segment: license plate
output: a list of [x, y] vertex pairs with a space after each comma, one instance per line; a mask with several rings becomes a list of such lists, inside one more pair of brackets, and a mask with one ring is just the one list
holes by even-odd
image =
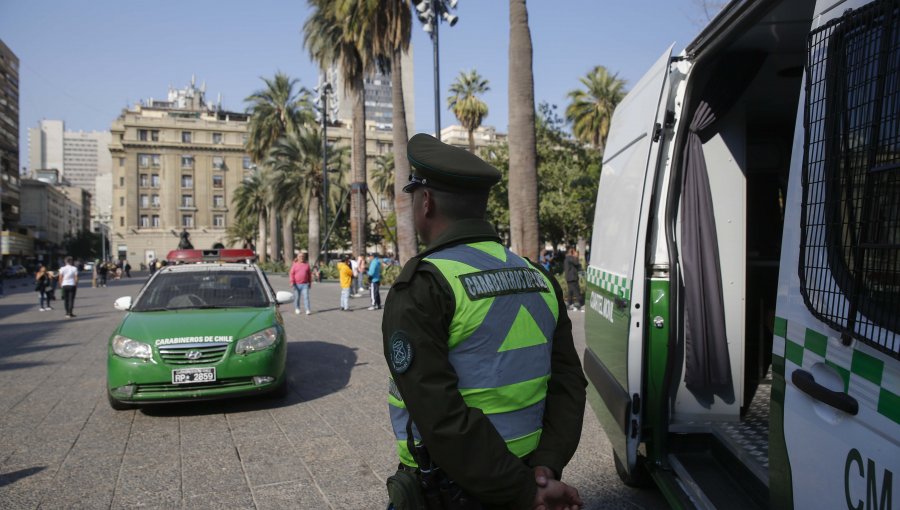
[[208, 368], [194, 368], [178, 369], [172, 370], [172, 384], [182, 384], [199, 383], [214, 382], [216, 379], [216, 370], [213, 366]]

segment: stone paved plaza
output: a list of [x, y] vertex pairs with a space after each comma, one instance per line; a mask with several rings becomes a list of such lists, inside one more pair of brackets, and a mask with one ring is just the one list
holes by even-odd
[[[381, 311], [367, 311], [368, 297], [351, 300], [352, 312], [338, 312], [339, 288], [334, 282], [312, 287], [313, 316], [294, 315], [290, 305], [282, 306], [289, 340], [288, 365], [291, 392], [286, 399], [249, 399], [151, 407], [135, 411], [112, 411], [104, 396], [108, 337], [123, 315], [111, 305], [118, 296], [135, 295], [145, 280], [145, 274], [96, 289], [83, 280], [78, 292], [74, 319], [65, 320], [61, 301], [54, 302], [54, 311], [40, 312], [30, 280], [8, 280], [0, 304], [0, 508], [135, 508], [384, 509], [387, 502], [384, 483], [396, 465], [386, 400], [388, 371], [381, 350]], [[615, 474], [610, 448], [591, 410], [587, 410], [580, 448], [563, 478], [580, 490], [588, 508], [666, 508], [659, 492], [626, 489]], [[579, 353], [584, 351], [583, 314], [574, 312], [573, 319]], [[286, 277], [275, 275], [269, 277], [276, 290], [290, 290]]]

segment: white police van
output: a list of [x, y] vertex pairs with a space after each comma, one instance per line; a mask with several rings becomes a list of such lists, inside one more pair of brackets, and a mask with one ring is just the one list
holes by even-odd
[[900, 424], [900, 0], [760, 0], [731, 2], [679, 56], [666, 51], [619, 105], [612, 119], [597, 200], [588, 275], [585, 368], [589, 381], [588, 399], [611, 442], [619, 475], [627, 485], [654, 481], [675, 508], [844, 508], [863, 510], [900, 508]]

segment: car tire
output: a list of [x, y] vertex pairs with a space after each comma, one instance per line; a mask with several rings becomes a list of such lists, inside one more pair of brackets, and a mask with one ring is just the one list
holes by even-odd
[[108, 401], [111, 408], [118, 411], [121, 411], [133, 409], [134, 407], [133, 405], [122, 402], [114, 398], [111, 394], [107, 393]]
[[631, 473], [627, 472], [626, 468], [615, 450], [613, 450], [613, 455], [616, 472], [623, 484], [629, 487], [636, 488], [646, 488], [651, 485], [651, 481], [649, 473], [646, 469], [644, 457], [638, 455], [635, 468]]

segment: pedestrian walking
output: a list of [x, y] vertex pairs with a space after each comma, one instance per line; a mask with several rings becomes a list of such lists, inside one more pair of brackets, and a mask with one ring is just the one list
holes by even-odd
[[352, 270], [349, 256], [344, 256], [338, 266], [341, 291], [340, 300], [340, 307], [342, 311], [349, 311], [349, 301], [352, 283]]
[[470, 152], [444, 144], [429, 135], [417, 134], [409, 142], [407, 150], [412, 172], [404, 191], [412, 194], [413, 219], [418, 236], [428, 247], [406, 263], [387, 296], [382, 326], [384, 354], [392, 376], [389, 399], [391, 421], [401, 465], [397, 473], [388, 479], [388, 492], [395, 508], [414, 508], [405, 493], [420, 501], [453, 501], [453, 508], [479, 509], [484, 508], [546, 509], [579, 508], [582, 503], [577, 490], [558, 479], [579, 443], [585, 404], [585, 380], [575, 348], [562, 292], [557, 282], [530, 262], [504, 247], [492, 225], [484, 219], [490, 187], [500, 180], [500, 172]]
[[132, 268], [130, 264], [126, 259], [124, 262], [123, 270], [124, 268], [125, 275], [126, 277], [131, 278], [131, 268]]
[[295, 314], [300, 314], [300, 303], [302, 298], [306, 315], [310, 315], [311, 313], [309, 292], [312, 280], [312, 276], [310, 267], [307, 261], [307, 253], [302, 253], [296, 256], [289, 273], [290, 282], [294, 289], [295, 293], [294, 300], [295, 310]]
[[579, 278], [582, 270], [577, 249], [571, 246], [564, 260], [564, 275], [567, 285], [567, 299], [570, 310], [578, 310], [583, 311], [584, 302], [584, 298], [580, 288]]
[[352, 273], [351, 298], [358, 296], [357, 290], [359, 287], [359, 282], [361, 277], [361, 273], [359, 271], [359, 262], [357, 258], [351, 256], [351, 261], [350, 261]]
[[70, 255], [65, 258], [65, 266], [60, 269], [58, 279], [62, 292], [63, 299], [65, 304], [66, 318], [75, 318], [73, 311], [75, 298], [79, 276], [77, 268], [73, 264], [73, 259]]
[[50, 275], [43, 263], [39, 268], [35, 276], [35, 289], [39, 294], [39, 311], [47, 311], [52, 310], [47, 292], [50, 286]]
[[369, 278], [371, 298], [371, 304], [368, 310], [377, 310], [381, 308], [380, 286], [382, 266], [381, 261], [377, 253], [373, 254], [370, 254], [368, 260], [368, 269], [367, 274]]

